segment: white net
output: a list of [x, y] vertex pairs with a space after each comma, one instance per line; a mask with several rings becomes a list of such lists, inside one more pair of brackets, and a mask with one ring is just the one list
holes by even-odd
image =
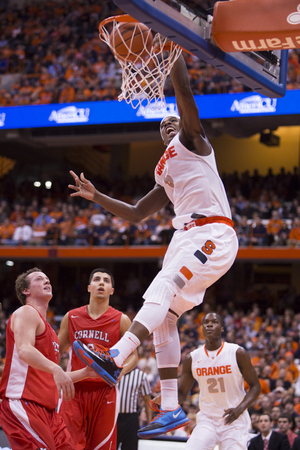
[[[121, 66], [122, 70], [122, 78], [121, 93], [118, 98], [119, 101], [125, 100], [127, 104], [131, 104], [134, 109], [140, 106], [154, 108], [152, 109], [165, 108], [165, 103], [164, 88], [165, 82], [175, 62], [180, 55], [182, 51], [181, 47], [159, 34], [154, 35], [155, 48], [149, 44], [148, 34], [144, 32], [145, 26], [136, 21], [128, 15], [112, 17], [104, 21], [99, 25], [100, 39], [104, 41], [109, 47]], [[120, 32], [117, 39], [121, 39], [123, 51], [126, 47], [126, 56], [121, 55], [115, 50], [113, 37], [117, 31], [121, 23], [134, 22], [134, 27], [140, 30], [140, 34], [143, 40], [144, 47], [141, 53], [134, 53], [131, 48], [131, 41], [125, 40]]]

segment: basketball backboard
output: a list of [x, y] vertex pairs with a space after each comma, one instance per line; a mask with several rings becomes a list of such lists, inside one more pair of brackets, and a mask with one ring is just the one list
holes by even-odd
[[114, 0], [115, 4], [125, 12], [157, 32], [167, 37], [203, 61], [223, 71], [251, 89], [267, 97], [280, 97], [284, 96], [286, 89], [288, 50], [275, 50], [271, 52], [260, 53], [250, 52], [240, 52], [224, 53], [214, 42], [211, 35], [211, 28], [213, 16], [207, 14], [207, 17], [197, 16], [179, 2], [171, 1], [169, 5], [161, 0]]

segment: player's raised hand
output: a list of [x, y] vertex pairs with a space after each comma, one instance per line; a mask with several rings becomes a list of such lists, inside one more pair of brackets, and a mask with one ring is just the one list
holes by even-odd
[[73, 185], [69, 184], [68, 187], [76, 192], [71, 193], [70, 196], [73, 197], [79, 196], [85, 198], [85, 199], [93, 201], [95, 192], [96, 190], [94, 186], [90, 181], [85, 178], [83, 173], [80, 174], [80, 177], [74, 172], [71, 169], [70, 173], [73, 177], [75, 182], [75, 185]]

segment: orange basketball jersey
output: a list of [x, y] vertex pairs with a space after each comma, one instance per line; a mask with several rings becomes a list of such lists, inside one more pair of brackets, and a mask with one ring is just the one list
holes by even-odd
[[177, 229], [182, 229], [184, 225], [190, 221], [192, 213], [198, 213], [207, 216], [223, 216], [231, 218], [231, 211], [223, 183], [218, 173], [214, 151], [211, 146], [211, 153], [207, 156], [201, 156], [189, 150], [179, 141], [179, 132], [171, 141], [157, 165], [155, 169], [155, 181], [164, 188], [167, 195], [173, 204], [176, 216], [173, 220], [173, 226]]
[[210, 417], [221, 418], [225, 410], [229, 408], [235, 407], [241, 402], [245, 395], [244, 384], [244, 379], [239, 369], [236, 358], [236, 351], [240, 348], [238, 345], [224, 342], [219, 350], [214, 352], [208, 352], [204, 345], [191, 353], [192, 359], [192, 374], [199, 384], [200, 391], [199, 396], [199, 407], [202, 413]]

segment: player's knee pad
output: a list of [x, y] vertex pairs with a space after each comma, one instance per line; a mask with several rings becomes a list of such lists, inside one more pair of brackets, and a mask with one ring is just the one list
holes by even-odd
[[161, 326], [166, 317], [169, 307], [169, 303], [165, 302], [161, 304], [153, 303], [146, 301], [140, 310], [135, 317], [134, 320], [140, 323], [148, 329], [149, 334], [153, 333], [155, 329]]
[[166, 283], [166, 280], [158, 279], [153, 281], [144, 295], [145, 303], [151, 302], [149, 303], [161, 304], [168, 303], [168, 310], [170, 307], [170, 305], [173, 300], [175, 295], [176, 295], [176, 291], [171, 285]]
[[181, 354], [180, 343], [179, 335], [177, 327], [177, 316], [169, 311], [166, 316], [164, 321], [153, 333], [157, 364], [158, 368], [175, 367], [179, 366]]

